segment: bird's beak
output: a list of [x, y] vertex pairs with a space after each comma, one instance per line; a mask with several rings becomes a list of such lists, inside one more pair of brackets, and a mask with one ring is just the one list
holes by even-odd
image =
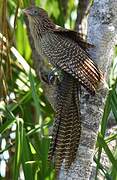
[[31, 15], [31, 14], [30, 10], [26, 9], [23, 9], [22, 12], [27, 16]]

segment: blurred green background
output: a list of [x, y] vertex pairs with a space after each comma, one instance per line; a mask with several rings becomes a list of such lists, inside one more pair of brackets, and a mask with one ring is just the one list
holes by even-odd
[[[54, 171], [53, 167], [48, 166], [47, 157], [50, 139], [49, 134], [49, 127], [52, 125], [54, 113], [51, 106], [44, 95], [42, 86], [39, 79], [36, 76], [33, 65], [32, 54], [27, 34], [26, 26], [24, 20], [22, 9], [30, 5], [30, 0], [22, 0], [18, 1], [14, 0], [0, 0], [0, 124], [1, 122], [0, 131], [0, 179], [13, 180], [19, 179], [34, 180], [54, 180]], [[105, 134], [110, 127], [108, 124], [108, 118], [111, 111], [114, 119], [112, 125], [117, 126], [117, 95], [116, 91], [117, 77], [117, 49], [115, 46], [115, 56], [113, 57], [109, 82], [110, 91], [107, 97], [99, 134], [97, 139], [96, 152], [94, 159], [97, 165], [97, 174], [99, 172], [107, 179], [117, 180], [117, 149], [116, 144], [113, 149], [110, 149], [109, 143], [117, 140], [117, 131], [111, 132], [105, 138]], [[34, 0], [35, 4], [45, 9], [56, 24], [63, 26], [67, 28], [74, 29], [77, 15], [78, 0], [64, 0], [66, 1], [58, 0]], [[107, 168], [100, 162], [102, 151], [104, 151], [109, 161], [109, 165]]]

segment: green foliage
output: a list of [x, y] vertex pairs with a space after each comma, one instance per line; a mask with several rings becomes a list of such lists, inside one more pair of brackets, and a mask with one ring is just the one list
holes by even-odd
[[[45, 96], [39, 79], [37, 79], [33, 66], [32, 54], [27, 34], [26, 26], [24, 21], [24, 17], [21, 10], [31, 4], [29, 0], [18, 1], [14, 0], [9, 0], [8, 2], [2, 0], [0, 8], [0, 27], [0, 93], [0, 116], [1, 124], [0, 128], [1, 140], [1, 147], [0, 154], [3, 156], [1, 160], [5, 162], [7, 166], [7, 172], [6, 176], [0, 172], [0, 179], [11, 179], [16, 180], [20, 178], [31, 180], [33, 179], [38, 180], [38, 179], [45, 180], [53, 180], [55, 175], [53, 167], [48, 164], [47, 158], [50, 139], [49, 134], [49, 128], [52, 124], [53, 118], [53, 111]], [[63, 13], [62, 5], [59, 0], [46, 0], [42, 1], [38, 0], [35, 0], [35, 4], [47, 10], [49, 14], [57, 24], [63, 26], [71, 14], [72, 10], [76, 10], [76, 6], [73, 1], [66, 9], [66, 13], [65, 18]], [[68, 25], [76, 23], [71, 18]], [[7, 157], [3, 154], [7, 152], [9, 157]]]
[[[8, 0], [8, 2], [2, 0], [0, 8], [0, 79], [0, 95], [1, 99], [0, 104], [0, 118], [1, 124], [0, 128], [1, 142], [1, 148], [0, 153], [4, 159], [0, 159], [7, 163], [7, 174], [4, 178], [0, 174], [0, 179], [11, 179], [15, 180], [24, 175], [24, 179], [35, 180], [41, 179], [42, 180], [54, 180], [54, 169], [48, 164], [47, 157], [49, 144], [50, 140], [48, 128], [52, 125], [53, 117], [53, 111], [50, 105], [46, 99], [43, 92], [40, 81], [36, 76], [33, 67], [30, 47], [23, 15], [22, 14], [21, 9], [30, 5], [30, 0], [24, 0], [19, 1], [13, 0]], [[110, 110], [113, 114], [117, 124], [117, 94], [116, 90], [117, 74], [117, 67], [116, 63], [117, 59], [117, 54], [116, 52], [113, 61], [110, 75], [109, 88], [110, 88], [105, 105], [103, 117], [101, 123], [101, 129], [98, 136], [97, 143], [98, 156], [94, 159], [97, 165], [97, 172], [99, 171], [104, 174], [105, 178], [115, 180], [117, 179], [117, 148], [113, 151], [109, 149], [108, 143], [117, 139], [117, 134], [111, 134], [105, 138], [105, 134], [107, 127]], [[72, 15], [76, 13], [77, 6], [74, 0], [69, 0], [65, 10], [63, 7], [63, 1], [57, 0], [35, 0], [35, 4], [47, 10], [49, 14], [56, 24], [63, 26], [67, 26], [67, 28], [74, 28], [75, 20]], [[102, 150], [104, 150], [110, 161], [110, 168], [106, 170], [100, 161]], [[5, 157], [5, 152], [9, 153], [9, 157]], [[2, 143], [4, 139], [5, 144]]]
[[[101, 129], [98, 136], [97, 141], [98, 149], [98, 153], [97, 160], [95, 157], [95, 161], [97, 165], [96, 172], [96, 178], [94, 179], [97, 179], [97, 176], [99, 169], [103, 172], [107, 180], [116, 180], [117, 178], [117, 147], [115, 147], [114, 151], [111, 150], [108, 144], [109, 142], [116, 141], [117, 139], [117, 134], [111, 134], [107, 137], [109, 138], [105, 138], [105, 134], [107, 129], [109, 115], [111, 111], [112, 112], [116, 123], [117, 123], [117, 94], [116, 90], [117, 82], [117, 49], [115, 46], [115, 55], [113, 59], [111, 69], [109, 81], [109, 92], [106, 99], [104, 111], [101, 123]], [[104, 171], [105, 171], [103, 166], [102, 165], [100, 169], [100, 163], [100, 162], [102, 151], [103, 150], [104, 150], [110, 162], [110, 169], [106, 170], [105, 174]]]

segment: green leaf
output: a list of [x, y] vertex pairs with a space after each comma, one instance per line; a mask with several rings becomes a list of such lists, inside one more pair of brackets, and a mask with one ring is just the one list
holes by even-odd
[[20, 166], [22, 157], [23, 147], [23, 120], [21, 118], [17, 118], [16, 125], [17, 126], [16, 131], [15, 147], [15, 154], [14, 158], [13, 173], [13, 180], [18, 180], [20, 170]]
[[112, 164], [116, 171], [117, 171], [117, 161], [114, 157], [107, 144], [103, 138], [103, 136], [99, 133], [98, 137], [98, 141], [101, 147], [103, 148], [107, 155]]
[[30, 140], [26, 135], [25, 129], [24, 128], [23, 139], [23, 149], [22, 158], [21, 162], [22, 160], [22, 165], [24, 173], [25, 179], [30, 180], [32, 180], [34, 176], [34, 169], [33, 164], [29, 163], [26, 162], [34, 160], [33, 159], [32, 152], [31, 154], [30, 143], [29, 145], [30, 141]]
[[112, 112], [113, 112], [116, 122], [117, 122], [117, 96], [115, 88], [112, 92], [111, 101]]
[[[115, 169], [113, 164], [112, 163], [111, 172], [112, 173], [110, 173], [113, 180], [117, 180], [117, 170]], [[114, 156], [116, 160], [117, 163], [117, 147], [114, 152]]]
[[14, 115], [6, 108], [6, 112], [7, 118], [6, 122], [1, 125], [3, 126], [0, 126], [0, 134], [2, 134], [10, 128], [15, 121], [16, 123], [16, 119]]
[[17, 19], [17, 23], [16, 36], [17, 48], [20, 54], [23, 55], [24, 51], [24, 45], [23, 40], [24, 36], [23, 31], [23, 22], [21, 18], [19, 18]]
[[111, 97], [111, 91], [110, 91], [107, 97], [105, 104], [104, 111], [101, 123], [101, 135], [104, 137], [106, 129], [108, 118], [109, 115], [111, 110], [111, 103], [110, 105]]
[[[111, 180], [111, 177], [107, 171], [101, 163], [99, 161], [99, 169], [102, 171], [106, 178], [106, 180]], [[94, 160], [96, 163], [97, 165], [98, 162], [95, 156], [94, 155]]]
[[32, 97], [34, 101], [34, 103], [36, 110], [36, 120], [39, 124], [41, 128], [42, 126], [42, 120], [40, 107], [39, 100], [39, 94], [38, 96], [37, 91], [34, 80], [34, 77], [30, 69], [29, 78], [32, 92]]
[[[101, 123], [101, 133], [102, 137], [104, 137], [106, 129], [108, 118], [109, 115], [111, 110], [110, 99], [111, 101], [111, 91], [110, 91], [107, 97], [105, 104], [104, 111]], [[96, 172], [96, 178], [98, 173], [100, 160], [101, 156], [102, 148], [103, 147], [99, 146], [98, 153], [97, 163]], [[98, 137], [97, 140], [98, 142]]]

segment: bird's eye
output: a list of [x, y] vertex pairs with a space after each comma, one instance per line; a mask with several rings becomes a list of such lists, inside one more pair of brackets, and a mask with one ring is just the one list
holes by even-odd
[[34, 15], [37, 15], [39, 13], [37, 12], [39, 11], [35, 10], [33, 11]]

